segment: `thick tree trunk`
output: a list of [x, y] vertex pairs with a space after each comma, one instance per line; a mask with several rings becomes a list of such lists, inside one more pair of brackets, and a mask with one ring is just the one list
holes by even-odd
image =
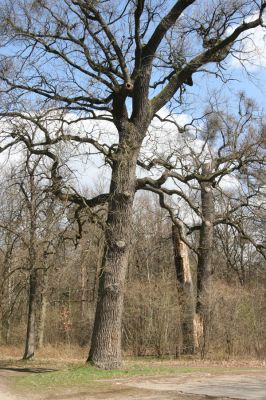
[[194, 354], [196, 345], [195, 340], [194, 324], [195, 312], [195, 306], [194, 289], [190, 266], [187, 246], [181, 239], [181, 237], [178, 226], [172, 225], [172, 234], [177, 281], [178, 290], [181, 309], [181, 314], [182, 346], [182, 354]]
[[88, 361], [101, 368], [108, 369], [116, 368], [120, 367], [122, 362], [121, 345], [121, 330], [125, 279], [128, 265], [130, 247], [131, 225], [135, 187], [135, 183], [136, 163], [139, 149], [132, 150], [132, 145], [128, 152], [126, 147], [121, 146], [116, 155], [113, 166], [108, 214], [105, 236], [105, 252], [99, 278], [99, 283], [98, 300], [96, 310], [95, 319], [90, 351]]
[[[213, 235], [214, 209], [214, 203], [212, 186], [212, 182], [206, 181], [201, 183], [201, 192], [202, 214], [202, 223], [200, 233], [200, 241], [198, 250], [199, 254], [198, 258], [197, 275], [197, 290], [196, 321], [198, 336], [198, 341], [201, 342], [202, 354], [205, 353], [205, 349], [208, 338], [208, 326], [209, 304], [209, 299], [211, 286], [212, 266]], [[207, 175], [211, 168], [211, 164], [205, 164], [203, 167], [203, 174]]]
[[33, 357], [34, 356], [35, 348], [35, 333], [36, 335], [35, 328], [36, 313], [37, 303], [36, 295], [37, 283], [37, 276], [36, 269], [32, 269], [30, 273], [29, 291], [28, 308], [28, 314], [27, 329], [26, 338], [25, 351], [23, 357], [23, 359], [29, 359]]

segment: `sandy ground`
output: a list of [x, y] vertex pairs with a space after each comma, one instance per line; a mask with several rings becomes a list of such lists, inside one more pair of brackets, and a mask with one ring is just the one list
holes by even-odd
[[10, 386], [10, 378], [19, 374], [26, 373], [5, 369], [0, 370], [0, 400], [112, 400], [195, 400], [212, 399], [223, 400], [227, 399], [256, 400], [266, 400], [266, 370], [261, 368], [257, 369], [240, 370], [220, 373], [190, 373], [165, 376], [153, 376], [145, 377], [125, 378], [101, 381], [87, 387], [66, 387], [58, 389], [55, 394], [55, 389], [47, 390], [41, 393], [29, 392], [23, 394], [15, 393]]
[[9, 383], [8, 376], [9, 374], [4, 371], [4, 372], [0, 370], [0, 400], [25, 400], [17, 393], [12, 393], [12, 392], [9, 387]]
[[193, 394], [197, 399], [201, 396], [208, 396], [205, 398], [222, 399], [260, 400], [266, 400], [266, 372], [262, 370], [260, 371], [253, 371], [239, 372], [236, 374], [232, 373], [216, 374], [209, 373], [201, 374], [189, 374], [157, 378], [157, 377], [139, 380], [136, 382], [132, 382], [132, 386], [139, 388], [154, 390], [161, 393], [161, 398], [164, 399], [172, 398], [165, 396], [166, 392], [178, 393], [179, 395], [183, 394], [194, 400]]

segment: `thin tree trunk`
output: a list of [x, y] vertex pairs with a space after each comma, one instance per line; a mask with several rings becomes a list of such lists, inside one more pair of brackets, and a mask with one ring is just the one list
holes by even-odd
[[181, 319], [182, 341], [183, 339], [182, 350], [182, 354], [194, 354], [196, 346], [194, 329], [195, 325], [194, 321], [195, 315], [195, 307], [194, 290], [190, 266], [187, 246], [181, 239], [179, 229], [176, 225], [172, 225], [172, 236], [174, 251], [174, 255], [178, 290], [181, 309]]
[[[212, 266], [213, 235], [214, 209], [214, 204], [212, 182], [207, 181], [201, 183], [202, 223], [200, 233], [200, 241], [198, 250], [199, 256], [198, 255], [197, 278], [197, 288], [196, 323], [198, 334], [198, 341], [203, 343], [201, 344], [203, 356], [206, 349], [206, 345], [208, 341], [208, 327], [209, 305], [209, 299], [211, 286]], [[211, 164], [205, 164], [203, 167], [203, 174], [207, 175], [211, 168]]]
[[46, 317], [48, 302], [47, 294], [48, 284], [48, 277], [47, 270], [43, 270], [42, 283], [41, 303], [40, 312], [38, 331], [38, 348], [41, 349], [44, 345], [44, 337], [45, 325]]
[[122, 362], [121, 339], [122, 317], [124, 293], [125, 279], [128, 265], [130, 248], [131, 224], [133, 209], [133, 203], [135, 191], [135, 183], [136, 163], [138, 150], [129, 152], [121, 146], [113, 165], [113, 170], [110, 191], [110, 197], [106, 230], [105, 235], [105, 252], [99, 278], [98, 300], [96, 310], [94, 326], [88, 360], [98, 367], [106, 369], [117, 368], [121, 366]]
[[37, 301], [37, 275], [36, 262], [37, 258], [36, 251], [36, 231], [37, 227], [36, 214], [36, 187], [34, 177], [35, 170], [37, 163], [33, 169], [30, 169], [30, 167], [27, 163], [27, 169], [29, 173], [30, 192], [28, 195], [25, 190], [22, 183], [21, 185], [21, 189], [25, 197], [25, 198], [29, 212], [30, 225], [29, 246], [28, 253], [29, 251], [29, 286], [28, 309], [28, 316], [26, 337], [25, 348], [23, 359], [29, 359], [34, 357], [35, 348], [36, 330], [36, 323]]
[[3, 311], [1, 307], [2, 300], [1, 298], [0, 309], [0, 345], [4, 344], [4, 330], [3, 315]]
[[36, 296], [37, 280], [37, 276], [36, 269], [32, 269], [30, 273], [29, 291], [28, 310], [28, 316], [27, 327], [26, 340], [25, 351], [23, 357], [23, 359], [29, 359], [33, 357], [34, 356], [35, 348], [35, 323], [36, 315], [37, 301]]
[[[5, 340], [6, 344], [9, 344], [10, 336], [10, 330], [12, 310], [12, 277], [8, 277], [7, 280], [7, 285], [8, 291], [7, 295], [8, 301], [8, 309], [6, 313], [4, 321], [5, 335]], [[10, 264], [8, 264], [8, 274], [10, 271]]]
[[[7, 299], [7, 307], [6, 311], [3, 316], [4, 316], [4, 320], [2, 320], [3, 333], [5, 333], [5, 343], [7, 344], [9, 343], [10, 335], [10, 325], [12, 310], [12, 305], [13, 287], [12, 282], [13, 278], [9, 275], [11, 271], [11, 262], [12, 250], [13, 246], [8, 246], [7, 253], [6, 251], [4, 262], [5, 268], [4, 275], [4, 279], [7, 283], [7, 291], [6, 295]], [[4, 292], [1, 296], [5, 296]]]
[[[87, 274], [85, 262], [84, 258], [81, 262], [81, 305], [81, 318], [83, 323], [86, 317], [88, 307], [87, 304], [87, 288], [88, 290], [87, 283]], [[85, 257], [85, 252], [84, 255], [83, 257]]]

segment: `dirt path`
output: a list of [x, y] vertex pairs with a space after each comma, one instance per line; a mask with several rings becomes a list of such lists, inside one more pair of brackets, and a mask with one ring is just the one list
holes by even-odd
[[244, 373], [218, 374], [204, 373], [206, 374], [189, 374], [165, 377], [142, 379], [136, 382], [132, 381], [131, 385], [136, 388], [151, 389], [161, 393], [161, 398], [166, 399], [171, 398], [164, 394], [171, 392], [185, 395], [192, 399], [193, 395], [205, 398], [204, 396], [209, 396], [214, 399], [229, 399], [252, 400], [266, 400], [266, 375], [265, 371], [248, 371]]
[[134, 378], [98, 381], [88, 386], [78, 387], [66, 387], [55, 390], [54, 388], [41, 393], [32, 392], [28, 392], [23, 395], [18, 393], [14, 393], [10, 388], [9, 382], [11, 377], [27, 373], [0, 369], [0, 400], [202, 400], [210, 398], [218, 400], [232, 399], [249, 400], [266, 400], [266, 375], [265, 370], [253, 370], [218, 373], [179, 373], [175, 375], [167, 376], [161, 376], [139, 377]]
[[19, 394], [15, 394], [10, 391], [7, 378], [6, 378], [5, 374], [2, 374], [0, 370], [0, 400], [24, 400]]
[[4, 386], [0, 384], [0, 399], [3, 400], [17, 400], [17, 397], [15, 397], [11, 395], [7, 392], [5, 387], [2, 387]]

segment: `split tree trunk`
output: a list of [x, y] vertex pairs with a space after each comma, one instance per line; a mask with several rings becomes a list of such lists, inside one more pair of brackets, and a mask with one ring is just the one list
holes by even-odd
[[[197, 294], [196, 317], [196, 324], [198, 337], [198, 341], [201, 342], [201, 348], [202, 354], [204, 354], [206, 345], [208, 340], [209, 299], [211, 287], [212, 265], [213, 237], [214, 209], [214, 204], [212, 182], [210, 181], [202, 181], [201, 186], [202, 221], [200, 232], [200, 241], [198, 250], [199, 256], [198, 255], [197, 278]], [[207, 175], [211, 168], [211, 164], [205, 164], [203, 167], [203, 174]]]
[[110, 191], [110, 197], [106, 230], [105, 235], [105, 252], [99, 278], [98, 300], [96, 310], [95, 319], [88, 361], [101, 368], [108, 369], [119, 368], [122, 363], [121, 341], [122, 317], [125, 279], [128, 265], [130, 248], [131, 224], [133, 209], [133, 203], [135, 191], [136, 171], [136, 165], [139, 149], [127, 151], [126, 147], [121, 146], [114, 161]]
[[179, 298], [181, 309], [181, 319], [182, 341], [182, 354], [194, 354], [196, 347], [195, 339], [196, 340], [194, 329], [195, 307], [194, 289], [190, 266], [187, 246], [181, 239], [179, 229], [176, 225], [172, 225], [172, 236], [174, 252], [175, 265]]

